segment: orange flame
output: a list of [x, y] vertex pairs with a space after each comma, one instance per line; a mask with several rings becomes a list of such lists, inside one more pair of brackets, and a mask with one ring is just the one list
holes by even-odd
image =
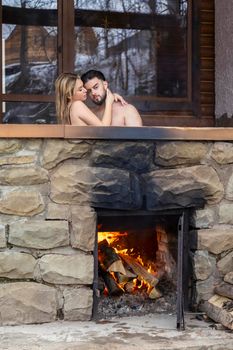
[[[122, 254], [126, 255], [131, 256], [134, 251], [134, 248], [130, 248], [120, 249], [115, 247], [116, 243], [120, 242], [121, 237], [126, 236], [129, 234], [126, 232], [104, 232], [100, 231], [99, 233], [98, 231], [98, 243], [102, 242], [103, 240], [107, 240], [108, 244], [115, 250], [117, 254]], [[145, 290], [149, 291], [151, 289], [151, 285], [146, 281], [144, 280], [142, 276], [138, 276], [132, 280], [133, 286], [131, 290], [132, 293], [138, 290]], [[136, 258], [134, 255], [134, 259], [142, 266], [151, 274], [155, 276], [156, 276], [156, 274], [151, 265], [146, 264], [143, 259], [139, 254]], [[127, 282], [120, 282], [122, 283], [118, 283], [120, 287], [124, 288], [124, 286]], [[116, 280], [114, 273], [111, 273], [114, 279]], [[101, 229], [100, 226], [99, 229]]]

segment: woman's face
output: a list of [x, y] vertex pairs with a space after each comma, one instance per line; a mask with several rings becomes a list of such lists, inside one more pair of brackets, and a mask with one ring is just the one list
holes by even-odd
[[87, 97], [87, 90], [84, 88], [83, 83], [81, 79], [77, 79], [74, 87], [73, 99], [74, 101], [76, 100], [85, 101]]

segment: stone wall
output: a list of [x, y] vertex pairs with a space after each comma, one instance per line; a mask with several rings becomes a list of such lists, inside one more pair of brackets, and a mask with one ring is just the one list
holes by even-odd
[[225, 275], [233, 270], [233, 142], [182, 142], [104, 141], [9, 139], [1, 139], [0, 144], [0, 215], [1, 219], [0, 232], [0, 325], [13, 324], [50, 322], [57, 319], [72, 320], [91, 320], [93, 299], [92, 285], [94, 274], [94, 262], [93, 255], [97, 218], [96, 209], [103, 208], [136, 210], [141, 208], [151, 210], [188, 207], [193, 205], [204, 208], [197, 210], [190, 223], [190, 237], [192, 242], [192, 256], [194, 276], [197, 288], [197, 302], [208, 299], [213, 293], [214, 287]]

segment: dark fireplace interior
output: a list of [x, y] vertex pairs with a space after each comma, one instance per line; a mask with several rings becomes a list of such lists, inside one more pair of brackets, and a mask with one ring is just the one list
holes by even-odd
[[[116, 316], [122, 317], [126, 316], [141, 315], [149, 313], [179, 313], [178, 317], [180, 320], [184, 302], [184, 282], [185, 278], [184, 259], [188, 254], [186, 245], [184, 223], [182, 224], [184, 217], [184, 211], [150, 212], [104, 211], [98, 211], [98, 223], [97, 244], [95, 261], [96, 269], [96, 283], [98, 291], [98, 296], [95, 304], [95, 315], [99, 319], [106, 319]], [[178, 298], [183, 305], [178, 306]]]

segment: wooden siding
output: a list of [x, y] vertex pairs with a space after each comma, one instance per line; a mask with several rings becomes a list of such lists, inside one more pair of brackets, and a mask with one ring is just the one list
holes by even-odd
[[200, 3], [200, 102], [201, 118], [208, 118], [212, 117], [214, 120], [215, 91], [214, 60], [215, 59], [214, 40], [214, 0], [201, 0]]
[[5, 52], [6, 61], [6, 65], [15, 64], [20, 64], [20, 51], [22, 36], [22, 30], [24, 30], [26, 38], [25, 42], [27, 60], [31, 63], [36, 62], [45, 62], [56, 59], [56, 47], [57, 45], [56, 36], [51, 36], [44, 27], [39, 27], [35, 26], [29, 27], [25, 27], [16, 25], [12, 32], [10, 36], [6, 39], [5, 46], [6, 54]]

